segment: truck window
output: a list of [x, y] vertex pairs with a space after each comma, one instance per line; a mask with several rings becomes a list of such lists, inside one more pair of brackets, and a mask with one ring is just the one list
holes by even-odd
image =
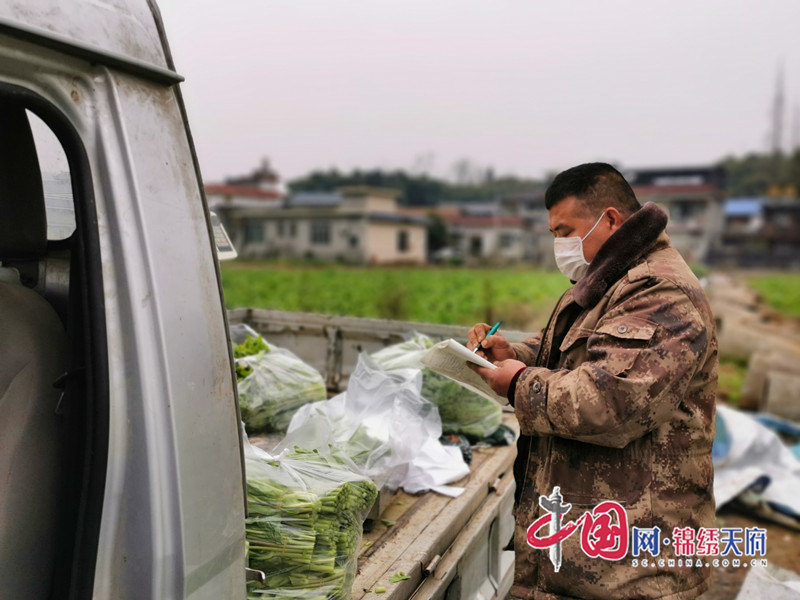
[[88, 159], [78, 133], [59, 110], [43, 98], [23, 88], [0, 82], [0, 317], [4, 334], [0, 339], [0, 403], [5, 412], [0, 422], [0, 473], [6, 484], [0, 499], [0, 519], [11, 526], [0, 529], [0, 565], [15, 565], [0, 577], [0, 598], [91, 598], [103, 493], [107, 450], [108, 381], [103, 302], [98, 235]]
[[39, 161], [44, 194], [47, 226], [47, 239], [53, 241], [67, 239], [75, 230], [75, 212], [72, 195], [72, 185], [67, 158], [63, 148], [52, 131], [33, 113], [26, 111], [30, 124]]

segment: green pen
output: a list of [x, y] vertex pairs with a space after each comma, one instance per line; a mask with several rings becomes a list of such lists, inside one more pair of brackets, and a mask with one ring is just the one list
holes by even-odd
[[[498, 321], [489, 331], [485, 337], [484, 339], [496, 333], [502, 323], [502, 321]], [[478, 350], [484, 350], [480, 342], [473, 351], [473, 353], [477, 353]]]

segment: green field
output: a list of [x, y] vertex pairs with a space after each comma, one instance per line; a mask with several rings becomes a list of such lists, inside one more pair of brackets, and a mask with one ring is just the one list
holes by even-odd
[[772, 308], [783, 315], [800, 318], [800, 274], [794, 273], [784, 273], [749, 277], [746, 282], [761, 295], [766, 303]]
[[324, 265], [320, 266], [261, 261], [238, 261], [222, 264], [222, 280], [228, 308], [252, 307], [376, 318], [383, 318], [447, 324], [470, 325], [480, 321], [491, 322], [502, 319], [505, 327], [527, 330], [543, 327], [556, 301], [569, 285], [568, 280], [558, 272], [547, 272], [530, 268], [476, 269], [459, 268], [361, 267]]
[[[560, 273], [522, 267], [497, 268], [367, 267], [263, 261], [233, 261], [221, 265], [227, 307], [249, 307], [450, 324], [469, 325], [479, 321], [492, 322], [501, 318], [508, 327], [530, 330], [542, 327], [559, 296], [570, 284]], [[800, 273], [784, 273], [746, 277], [747, 283], [760, 293], [768, 305], [780, 313], [792, 317], [800, 317]]]

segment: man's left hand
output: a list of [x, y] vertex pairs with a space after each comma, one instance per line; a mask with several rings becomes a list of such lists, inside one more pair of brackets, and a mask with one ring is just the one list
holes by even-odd
[[518, 371], [528, 366], [524, 362], [512, 359], [495, 362], [497, 369], [491, 369], [484, 367], [480, 367], [473, 363], [467, 363], [470, 368], [477, 373], [484, 379], [494, 392], [503, 397], [507, 395], [511, 381]]

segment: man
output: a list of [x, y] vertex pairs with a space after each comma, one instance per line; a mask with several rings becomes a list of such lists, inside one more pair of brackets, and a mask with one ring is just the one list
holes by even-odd
[[[514, 471], [517, 485], [515, 538], [516, 566], [512, 598], [693, 598], [707, 589], [710, 569], [694, 557], [699, 529], [714, 527], [712, 449], [718, 360], [714, 320], [701, 285], [664, 233], [668, 216], [651, 202], [641, 207], [627, 182], [617, 170], [603, 162], [576, 166], [559, 174], [547, 190], [545, 200], [555, 244], [556, 264], [575, 285], [560, 298], [543, 333], [512, 345], [500, 333], [485, 338], [489, 325], [477, 324], [469, 333], [469, 348], [480, 346], [499, 369], [474, 368], [498, 394], [506, 395], [514, 407], [521, 431]], [[626, 511], [628, 528], [648, 529], [650, 548], [634, 557], [631, 537], [626, 555], [618, 560], [604, 559], [623, 543], [619, 535], [602, 538], [614, 529], [592, 529], [588, 520], [560, 543], [558, 553], [530, 546], [527, 529], [541, 516], [543, 527], [533, 534], [542, 539], [558, 528], [543, 526], [552, 521], [553, 502], [547, 500], [557, 486], [570, 509], [560, 521], [563, 527], [604, 501], [616, 501]], [[619, 524], [619, 513], [610, 512], [612, 524]], [[691, 566], [686, 566], [685, 556], [692, 556]]]

